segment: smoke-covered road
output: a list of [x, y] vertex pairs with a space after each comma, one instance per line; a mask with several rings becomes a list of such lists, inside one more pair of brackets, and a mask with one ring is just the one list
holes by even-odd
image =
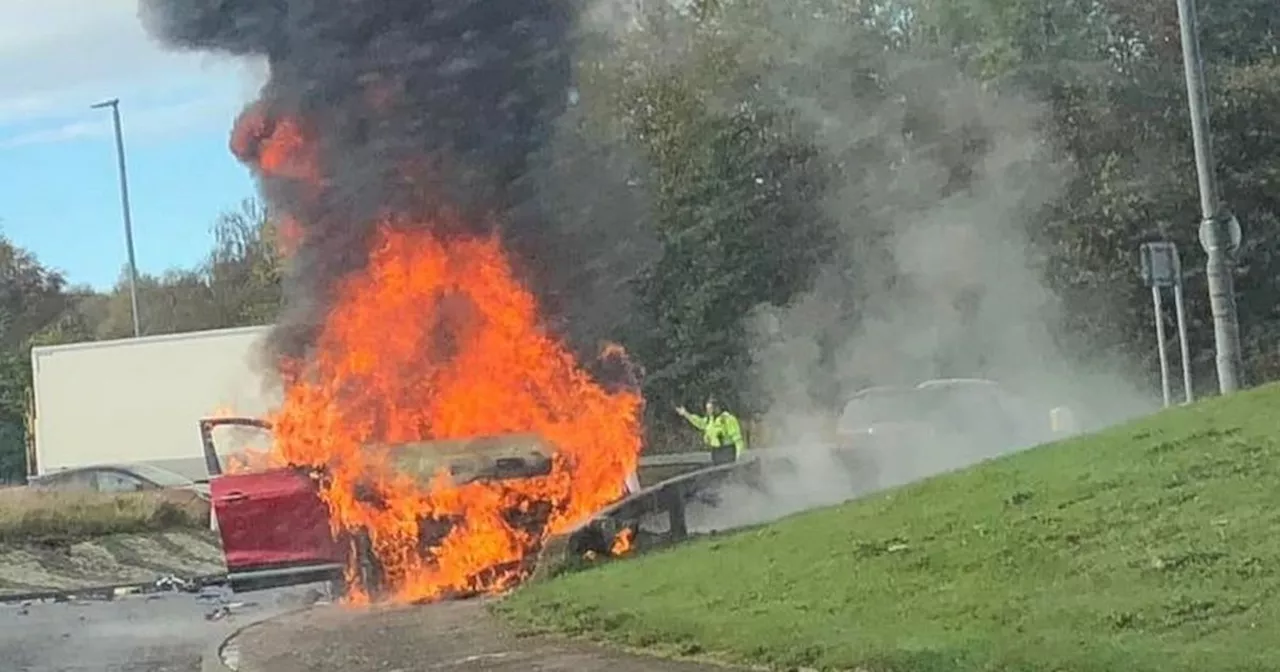
[[[195, 672], [200, 669], [200, 657], [209, 644], [223, 638], [247, 622], [286, 611], [316, 597], [312, 587], [235, 596], [212, 594], [202, 596], [174, 593], [122, 598], [115, 601], [94, 601], [0, 605], [0, 659], [6, 672]], [[217, 611], [218, 618], [209, 619]]]

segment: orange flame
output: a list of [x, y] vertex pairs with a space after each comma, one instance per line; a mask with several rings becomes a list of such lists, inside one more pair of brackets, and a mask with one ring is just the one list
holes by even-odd
[[[625, 477], [636, 469], [641, 446], [639, 425], [640, 397], [633, 390], [608, 391], [588, 377], [562, 343], [543, 330], [533, 296], [515, 280], [497, 237], [440, 237], [426, 230], [400, 228], [390, 220], [380, 228], [367, 268], [344, 281], [310, 358], [287, 385], [284, 405], [273, 418], [276, 450], [288, 464], [322, 466], [329, 474], [320, 494], [329, 506], [335, 532], [366, 531], [393, 597], [403, 600], [435, 599], [454, 592], [492, 592], [508, 588], [532, 569], [524, 566], [549, 535], [564, 531], [621, 496]], [[446, 474], [439, 474], [427, 489], [391, 468], [385, 452], [369, 446], [533, 432], [557, 449], [550, 475], [526, 479], [453, 485]], [[452, 521], [442, 538], [424, 538], [423, 521]], [[540, 506], [546, 512], [533, 526], [513, 523], [513, 514], [535, 515]]]
[[240, 116], [234, 128], [230, 142], [232, 152], [243, 161], [251, 163], [264, 174], [314, 183], [320, 182], [317, 158], [312, 146], [308, 143], [301, 124], [293, 118], [270, 115], [259, 103], [246, 109]]
[[259, 473], [263, 471], [284, 467], [288, 465], [277, 452], [266, 450], [250, 448], [237, 453], [228, 454], [222, 459], [225, 463], [223, 469], [225, 473], [232, 474]]
[[633, 548], [634, 532], [631, 528], [625, 528], [615, 536], [610, 551], [612, 556], [619, 556], [624, 555], [629, 552]]
[[[382, 572], [386, 597], [407, 601], [441, 598], [451, 593], [499, 592], [523, 578], [546, 537], [568, 529], [622, 495], [625, 478], [637, 468], [641, 444], [639, 417], [642, 401], [635, 389], [607, 390], [587, 375], [563, 344], [544, 330], [533, 295], [516, 280], [498, 238], [434, 234], [465, 229], [454, 222], [405, 222], [393, 216], [380, 223], [366, 266], [343, 280], [307, 361], [281, 361], [280, 372], [286, 383], [284, 403], [271, 418], [275, 439], [270, 455], [246, 455], [244, 468], [290, 464], [321, 469], [320, 494], [328, 507], [335, 537], [366, 536]], [[531, 478], [454, 484], [444, 470], [427, 484], [393, 468], [386, 450], [375, 446], [532, 432], [556, 450], [550, 474]], [[300, 120], [272, 118], [257, 104], [241, 114], [231, 140], [234, 153], [264, 175], [299, 181], [318, 194], [324, 170]], [[286, 255], [305, 240], [297, 213], [281, 212], [279, 237]], [[371, 87], [372, 114], [394, 89], [384, 84]], [[359, 577], [359, 559], [354, 551], [348, 558], [348, 578]], [[627, 365], [624, 351], [614, 345], [604, 354]], [[350, 596], [356, 602], [370, 599], [357, 581]]]

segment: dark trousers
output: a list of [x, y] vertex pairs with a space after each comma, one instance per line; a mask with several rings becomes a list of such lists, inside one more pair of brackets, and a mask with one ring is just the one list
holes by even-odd
[[732, 445], [727, 446], [713, 447], [711, 453], [712, 465], [718, 465], [736, 462], [736, 448]]

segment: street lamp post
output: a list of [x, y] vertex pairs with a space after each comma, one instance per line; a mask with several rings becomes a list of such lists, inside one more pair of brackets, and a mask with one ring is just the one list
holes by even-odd
[[137, 292], [137, 270], [133, 239], [124, 147], [120, 112], [118, 99], [112, 99], [92, 105], [91, 109], [101, 109], [110, 108], [112, 112], [117, 155], [124, 228], [128, 260], [129, 285], [134, 337], [139, 337], [141, 333]]
[[1216, 360], [1220, 392], [1226, 394], [1238, 389], [1241, 364], [1238, 317], [1233, 285], [1233, 260], [1242, 238], [1238, 221], [1221, 207], [1212, 153], [1207, 101], [1194, 0], [1177, 0], [1181, 42], [1202, 214], [1199, 237], [1207, 256], [1206, 276], [1215, 336]]

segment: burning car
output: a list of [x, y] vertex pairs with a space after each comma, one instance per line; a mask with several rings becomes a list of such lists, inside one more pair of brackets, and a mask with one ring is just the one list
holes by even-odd
[[[348, 593], [353, 588], [375, 599], [384, 589], [384, 571], [366, 530], [341, 530], [335, 534], [328, 508], [319, 491], [327, 476], [324, 469], [295, 465], [261, 464], [227, 473], [215, 443], [214, 429], [229, 427], [270, 432], [271, 424], [257, 419], [228, 417], [201, 420], [200, 429], [206, 462], [211, 475], [211, 499], [220, 530], [230, 585], [240, 591], [327, 580]], [[552, 471], [553, 447], [532, 433], [457, 440], [420, 442], [368, 447], [385, 455], [387, 464], [397, 475], [414, 479], [425, 491], [446, 473], [451, 487], [548, 476]], [[516, 500], [505, 514], [509, 526], [537, 536], [546, 525], [551, 511], [548, 503]], [[459, 521], [452, 518], [423, 515], [418, 521], [418, 551], [428, 555]], [[376, 479], [386, 476], [372, 473], [356, 496], [372, 507], [379, 506]], [[526, 573], [531, 567], [484, 567], [485, 572]]]
[[[601, 334], [596, 324], [571, 321], [582, 261], [597, 256], [540, 204], [533, 174], [570, 91], [575, 8], [561, 0], [506, 4], [463, 2], [350, 3], [307, 3], [305, 11], [283, 10], [278, 2], [179, 3], [149, 0], [144, 11], [150, 29], [171, 45], [265, 57], [269, 80], [232, 127], [230, 149], [253, 172], [278, 228], [278, 248], [290, 279], [284, 305], [265, 345], [261, 365], [283, 388], [271, 419], [271, 468], [215, 479], [214, 492], [230, 566], [240, 579], [252, 568], [259, 584], [306, 572], [329, 577], [341, 568], [348, 589], [380, 584], [395, 601], [420, 601], [465, 591], [499, 592], [521, 577], [517, 564], [539, 551], [549, 536], [569, 530], [620, 498], [626, 476], [636, 471], [641, 450], [643, 398], [624, 364], [616, 376], [588, 358], [622, 365], [626, 355], [584, 351]], [[409, 455], [435, 455], [438, 446], [410, 446], [421, 437], [501, 437], [499, 444], [530, 431], [551, 449], [549, 474], [522, 448], [519, 467], [493, 445], [466, 454], [485, 454], [476, 479], [460, 485], [426, 477], [437, 466], [418, 463]]]

